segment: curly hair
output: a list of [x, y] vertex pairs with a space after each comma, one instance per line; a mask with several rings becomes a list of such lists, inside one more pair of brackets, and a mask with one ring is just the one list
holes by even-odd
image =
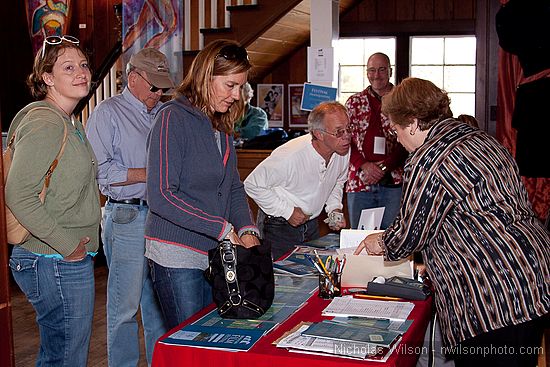
[[78, 50], [86, 59], [89, 62], [88, 56], [77, 43], [74, 43], [62, 40], [62, 42], [54, 45], [46, 44], [44, 47], [44, 52], [38, 51], [34, 60], [33, 69], [31, 73], [27, 78], [26, 83], [32, 96], [37, 100], [41, 100], [45, 98], [48, 92], [48, 87], [43, 79], [43, 74], [52, 72], [55, 63], [60, 55], [67, 49], [72, 48]]
[[230, 134], [233, 132], [234, 122], [238, 120], [244, 113], [245, 103], [242, 98], [234, 102], [227, 112], [221, 113], [212, 110], [211, 106], [212, 94], [212, 80], [213, 76], [224, 76], [248, 72], [251, 67], [246, 50], [234, 41], [221, 39], [212, 42], [199, 52], [193, 61], [189, 70], [186, 76], [176, 90], [174, 98], [181, 96], [187, 97], [193, 105], [205, 113], [210, 119], [214, 129]]
[[382, 113], [390, 117], [393, 123], [403, 126], [409, 126], [416, 117], [420, 130], [427, 130], [440, 121], [452, 117], [452, 112], [450, 108], [450, 100], [446, 92], [439, 88], [430, 81], [422, 79], [409, 77], [405, 79], [382, 98]]

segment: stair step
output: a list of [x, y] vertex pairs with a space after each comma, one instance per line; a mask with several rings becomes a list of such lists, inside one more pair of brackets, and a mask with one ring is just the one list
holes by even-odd
[[221, 34], [231, 32], [231, 28], [227, 27], [223, 27], [225, 28], [202, 28], [200, 29], [200, 33], [205, 34]]
[[233, 11], [238, 10], [236, 11], [243, 10], [253, 10], [258, 8], [258, 5], [256, 4], [248, 4], [244, 5], [230, 5], [225, 8], [229, 11]]

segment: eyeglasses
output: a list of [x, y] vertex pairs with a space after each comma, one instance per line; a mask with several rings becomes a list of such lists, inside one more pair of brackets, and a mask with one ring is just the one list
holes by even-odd
[[374, 74], [377, 72], [380, 74], [384, 74], [388, 72], [389, 68], [387, 67], [381, 67], [377, 68], [371, 67], [372, 68], [367, 68], [367, 73], [370, 74]]
[[149, 89], [150, 92], [155, 93], [159, 91], [160, 90], [162, 90], [163, 93], [167, 93], [171, 88], [161, 88], [157, 87], [150, 82], [142, 75], [138, 72], [134, 70], [134, 72], [138, 75], [149, 84], [150, 88]]
[[350, 135], [351, 133], [351, 128], [348, 127], [344, 129], [339, 129], [335, 131], [337, 132], [332, 133], [326, 130], [322, 129], [317, 129], [324, 132], [325, 133], [335, 137], [336, 138], [342, 138], [345, 134]]
[[392, 136], [397, 136], [397, 133], [395, 128], [395, 124], [392, 122], [390, 122], [389, 134]]
[[216, 58], [220, 57], [220, 56], [230, 61], [235, 60], [244, 61], [248, 61], [249, 57], [247, 52], [245, 48], [237, 45], [232, 44], [223, 47], [216, 56]]
[[79, 45], [80, 41], [76, 38], [72, 36], [66, 35], [62, 35], [64, 36], [49, 36], [44, 39], [41, 54], [41, 58], [43, 58], [45, 54], [45, 52], [46, 44], [51, 45], [58, 45], [65, 41], [78, 45]]

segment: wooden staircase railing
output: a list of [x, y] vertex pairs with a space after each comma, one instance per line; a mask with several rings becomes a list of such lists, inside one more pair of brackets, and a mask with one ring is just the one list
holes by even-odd
[[[235, 40], [245, 47], [249, 45], [271, 26], [303, 0], [181, 0], [184, 8], [183, 63], [183, 71], [185, 75], [196, 54], [207, 44], [217, 39], [224, 38]], [[75, 110], [75, 114], [79, 117], [84, 125], [94, 107], [103, 100], [121, 92], [120, 76], [122, 75], [121, 64], [118, 60], [122, 52], [122, 43], [118, 42], [93, 77], [93, 86], [89, 96], [81, 101]]]

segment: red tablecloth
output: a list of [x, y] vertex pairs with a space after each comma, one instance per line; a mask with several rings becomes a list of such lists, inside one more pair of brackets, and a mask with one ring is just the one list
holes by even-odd
[[[292, 315], [283, 323], [262, 338], [248, 352], [234, 352], [172, 345], [168, 345], [157, 342], [154, 350], [153, 367], [182, 366], [210, 366], [214, 367], [255, 366], [285, 367], [289, 366], [310, 367], [321, 367], [328, 366], [335, 367], [360, 365], [364, 366], [393, 366], [398, 367], [415, 366], [423, 341], [425, 332], [431, 316], [431, 298], [425, 301], [414, 301], [415, 306], [408, 318], [414, 320], [408, 331], [404, 334], [401, 342], [386, 363], [372, 362], [328, 356], [322, 356], [291, 352], [273, 345], [273, 341], [277, 339], [284, 333], [303, 321], [317, 322], [327, 318], [321, 316], [321, 312], [331, 301], [319, 299], [315, 293], [302, 308]], [[193, 322], [213, 309], [213, 305], [201, 311], [177, 328], [169, 332], [165, 336], [169, 335], [187, 323]]]

